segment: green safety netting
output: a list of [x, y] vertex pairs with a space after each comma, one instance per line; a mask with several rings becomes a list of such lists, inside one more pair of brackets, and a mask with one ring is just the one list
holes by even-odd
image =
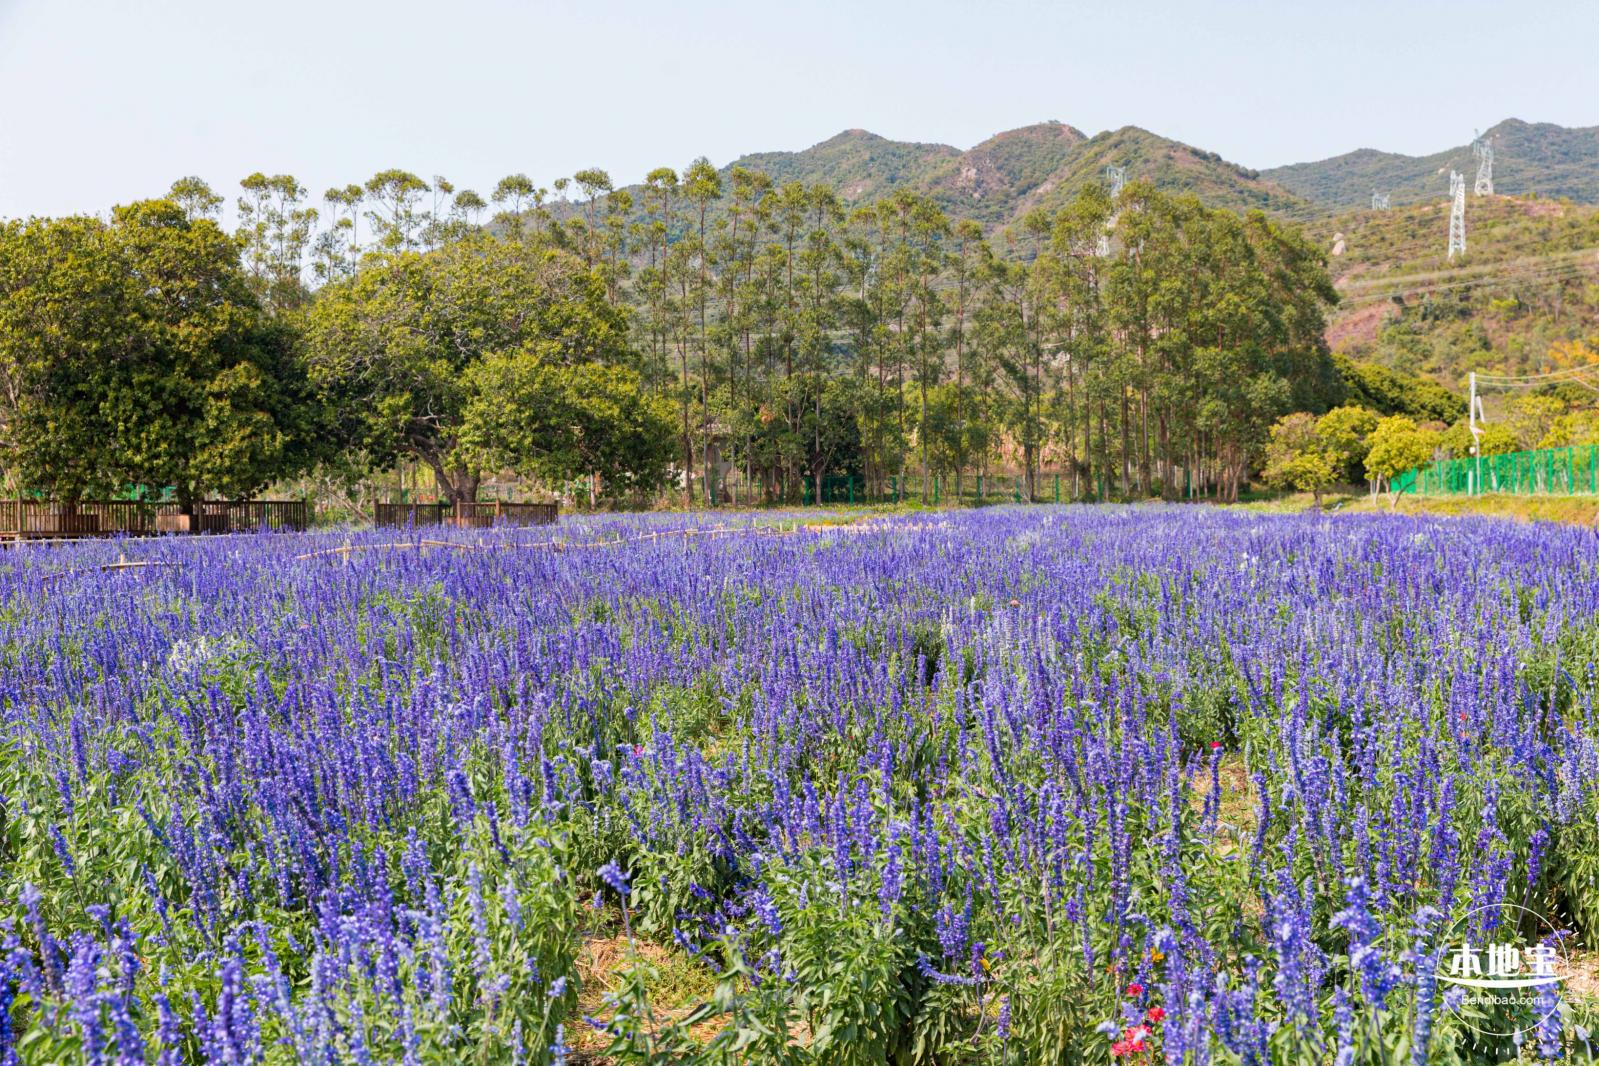
[[1565, 495], [1599, 493], [1599, 444], [1507, 453], [1489, 456], [1454, 458], [1423, 465], [1393, 479], [1391, 489], [1396, 493], [1409, 491], [1421, 495], [1473, 495], [1487, 493]]

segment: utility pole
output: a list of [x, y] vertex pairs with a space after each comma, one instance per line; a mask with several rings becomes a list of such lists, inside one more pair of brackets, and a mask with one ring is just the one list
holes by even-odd
[[1471, 451], [1474, 458], [1474, 469], [1471, 495], [1480, 493], [1481, 481], [1481, 453], [1480, 442], [1481, 432], [1478, 421], [1478, 413], [1480, 402], [1477, 392], [1477, 373], [1473, 370], [1469, 375], [1468, 426], [1472, 441]]
[[1466, 250], [1465, 204], [1465, 189], [1463, 175], [1452, 170], [1450, 174], [1450, 192], [1452, 203], [1449, 224], [1448, 258], [1452, 261], [1458, 252], [1463, 255]]

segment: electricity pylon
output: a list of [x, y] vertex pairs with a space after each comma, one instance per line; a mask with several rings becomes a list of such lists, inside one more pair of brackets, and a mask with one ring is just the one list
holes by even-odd
[[1388, 193], [1381, 193], [1374, 189], [1372, 193], [1371, 202], [1371, 206], [1372, 210], [1387, 210], [1390, 206], [1390, 198]]
[[1473, 140], [1473, 151], [1478, 161], [1478, 168], [1474, 186], [1474, 196], [1494, 195], [1492, 173], [1494, 157], [1491, 141], [1482, 137], [1479, 133]]
[[[1125, 186], [1126, 176], [1125, 167], [1111, 165], [1106, 168], [1105, 176], [1109, 184], [1109, 193], [1113, 206]], [[1109, 233], [1114, 227], [1120, 214], [1114, 212], [1106, 221], [1105, 231], [1099, 238], [1096, 251], [1099, 256], [1104, 257], [1110, 254], [1110, 242]]]
[[1124, 167], [1112, 165], [1106, 167], [1106, 177], [1110, 187], [1110, 195], [1113, 201], [1119, 196], [1125, 186], [1126, 178], [1126, 171]]
[[1457, 253], [1464, 254], [1466, 250], [1465, 206], [1465, 188], [1463, 176], [1452, 169], [1450, 176], [1450, 190], [1452, 202], [1449, 224], [1448, 258], [1452, 261]]

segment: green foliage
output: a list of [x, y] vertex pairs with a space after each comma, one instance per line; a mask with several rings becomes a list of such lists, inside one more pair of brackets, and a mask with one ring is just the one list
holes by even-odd
[[[1594, 444], [1599, 443], [1599, 411], [1587, 409], [1559, 414], [1536, 445], [1539, 448], [1553, 448]], [[1497, 431], [1496, 440], [1501, 443], [1507, 440], [1514, 443], [1516, 438], [1507, 426], [1491, 425], [1487, 428], [1491, 432]], [[1496, 454], [1488, 451], [1485, 436], [1484, 441], [1485, 454]], [[1513, 446], [1502, 450], [1511, 452]]]
[[312, 380], [343, 415], [343, 445], [362, 449], [379, 464], [414, 456], [429, 465], [451, 499], [475, 499], [480, 468], [470, 464], [477, 457], [457, 450], [475, 380], [472, 370], [493, 354], [531, 350], [549, 364], [627, 364], [631, 358], [624, 317], [606, 298], [601, 280], [568, 255], [543, 247], [478, 235], [426, 253], [400, 252], [371, 262], [350, 279], [326, 287], [311, 312], [307, 339]]
[[[244, 246], [244, 261], [249, 273], [252, 288], [265, 304], [276, 309], [291, 309], [302, 305], [310, 298], [301, 275], [302, 263], [318, 214], [315, 208], [301, 206], [308, 191], [291, 175], [267, 176], [258, 172], [240, 181], [244, 192], [237, 202], [241, 236]], [[203, 195], [195, 202], [205, 203]]]
[[[1505, 454], [1520, 450], [1522, 446], [1514, 430], [1503, 423], [1496, 422], [1478, 426], [1480, 434], [1477, 445], [1480, 454], [1486, 456]], [[1470, 456], [1473, 443], [1468, 420], [1460, 420], [1439, 436], [1439, 446], [1456, 458]]]
[[1271, 429], [1266, 451], [1266, 464], [1263, 475], [1267, 483], [1277, 487], [1312, 493], [1319, 507], [1322, 492], [1338, 483], [1341, 464], [1347, 461], [1320, 432], [1317, 420], [1307, 413], [1295, 413], [1280, 419]]
[[1370, 409], [1384, 416], [1402, 415], [1421, 421], [1452, 422], [1466, 414], [1464, 398], [1434, 382], [1414, 377], [1377, 364], [1357, 362], [1345, 356], [1334, 354], [1333, 360], [1344, 386], [1346, 404]]
[[[21, 485], [68, 498], [115, 493], [130, 485], [173, 487], [184, 502], [206, 495], [244, 496], [308, 463], [319, 452], [316, 408], [289, 328], [265, 315], [240, 268], [237, 246], [206, 217], [191, 218], [173, 201], [146, 201], [115, 209], [109, 223], [82, 217], [11, 223], [0, 228], [0, 366], [11, 384], [4, 401], [6, 465]], [[191, 210], [202, 216], [215, 206], [202, 189], [185, 187]]]
[[1386, 482], [1430, 460], [1437, 445], [1437, 435], [1419, 428], [1411, 418], [1395, 414], [1380, 421], [1371, 433], [1365, 467], [1367, 476], [1375, 481]]
[[[1169, 175], [1201, 173], [1248, 185], [1259, 177], [1209, 154], [1129, 131], [1087, 142], [1070, 127], [1048, 124], [1007, 133], [965, 154], [851, 134], [764, 172], [695, 160], [682, 174], [658, 168], [639, 190], [617, 189], [606, 172], [591, 168], [556, 183], [557, 204], [523, 175], [509, 175], [493, 191], [500, 212], [486, 230], [475, 227], [487, 201], [444, 180], [392, 169], [325, 193], [329, 227], [310, 239], [318, 214], [293, 176], [254, 174], [242, 181], [237, 242], [247, 286], [272, 312], [284, 359], [299, 359], [298, 327], [314, 392], [287, 397], [291, 412], [330, 412], [322, 432], [274, 437], [273, 375], [230, 370], [201, 385], [205, 438], [220, 441], [196, 466], [204, 480], [244, 467], [286, 470], [293, 441], [316, 440], [318, 458], [351, 470], [418, 462], [448, 501], [474, 500], [484, 475], [508, 470], [551, 484], [595, 474], [609, 492], [640, 497], [666, 484], [667, 404], [672, 404], [672, 456], [688, 497], [721, 503], [730, 469], [768, 499], [794, 499], [832, 474], [861, 476], [866, 494], [882, 496], [916, 466], [925, 489], [933, 476], [989, 476], [991, 462], [1020, 462], [1020, 491], [1035, 495], [1044, 463], [1065, 472], [1070, 494], [1175, 495], [1184, 490], [1233, 498], [1258, 468], [1270, 423], [1290, 410], [1325, 411], [1346, 392], [1321, 336], [1334, 294], [1321, 252], [1298, 231], [1255, 212], [1244, 218], [1162, 189], [1209, 189]], [[187, 226], [212, 234], [217, 195], [195, 178], [175, 185]], [[1113, 205], [1098, 180], [1104, 153], [1126, 151], [1136, 180]], [[973, 220], [951, 221], [974, 203], [1017, 224], [990, 244]], [[906, 164], [874, 201], [849, 172]], [[119, 427], [138, 423], [156, 396], [115, 403]], [[58, 440], [72, 439], [86, 427], [65, 416], [45, 428]], [[1274, 191], [1258, 189], [1237, 202], [1270, 206]], [[105, 390], [76, 376], [88, 408]], [[304, 286], [306, 256], [321, 287], [312, 299]]]
[[1364, 476], [1364, 462], [1369, 449], [1368, 438], [1379, 422], [1379, 414], [1366, 407], [1345, 405], [1330, 410], [1317, 421], [1315, 430], [1335, 462], [1339, 477], [1347, 483], [1359, 482]]
[[431, 187], [418, 176], [404, 170], [391, 168], [377, 173], [366, 182], [362, 191], [365, 197], [373, 206], [366, 215], [381, 247], [391, 251], [407, 250], [414, 247], [425, 223], [421, 215], [421, 198]]
[[561, 356], [557, 342], [547, 341], [512, 352], [492, 354], [466, 371], [466, 398], [459, 438], [459, 456], [472, 468], [514, 471], [550, 484], [596, 473], [605, 496], [642, 496], [664, 485], [675, 439], [670, 407], [663, 397], [646, 395], [636, 372], [629, 368], [589, 363], [570, 366], [554, 361]]

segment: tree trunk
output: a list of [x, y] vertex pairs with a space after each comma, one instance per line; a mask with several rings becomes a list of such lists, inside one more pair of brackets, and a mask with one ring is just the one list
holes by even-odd
[[481, 474], [462, 467], [446, 467], [441, 455], [435, 453], [423, 455], [423, 459], [434, 473], [436, 482], [446, 501], [452, 505], [464, 502], [475, 502], [481, 482]]
[[681, 375], [680, 381], [681, 387], [682, 440], [684, 459], [683, 471], [684, 475], [684, 492], [686, 504], [693, 506], [693, 480], [694, 468], [692, 434], [690, 426], [689, 381], [686, 348], [680, 341], [679, 348]]

